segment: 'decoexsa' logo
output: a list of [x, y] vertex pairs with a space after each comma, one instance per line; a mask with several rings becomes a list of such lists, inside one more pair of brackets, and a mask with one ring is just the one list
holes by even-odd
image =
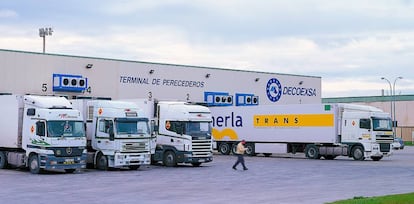
[[275, 102], [279, 100], [282, 94], [282, 87], [280, 81], [275, 78], [271, 78], [267, 83], [266, 89], [267, 97], [273, 102]]

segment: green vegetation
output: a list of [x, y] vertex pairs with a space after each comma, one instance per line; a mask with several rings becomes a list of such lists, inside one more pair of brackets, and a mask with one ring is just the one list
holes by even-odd
[[414, 193], [408, 193], [406, 194], [402, 194], [390, 195], [378, 197], [365, 197], [359, 196], [352, 199], [339, 201], [333, 202], [330, 204], [410, 204], [414, 203]]

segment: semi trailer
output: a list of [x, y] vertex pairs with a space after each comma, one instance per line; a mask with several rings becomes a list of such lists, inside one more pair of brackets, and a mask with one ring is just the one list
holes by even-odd
[[322, 157], [326, 159], [333, 159], [339, 156], [347, 156], [357, 160], [363, 160], [367, 158], [377, 161], [392, 154], [393, 133], [391, 115], [375, 107], [350, 104], [295, 104], [293, 105], [265, 105], [257, 107], [253, 106], [210, 107], [213, 119], [213, 128], [214, 148], [223, 154], [230, 154], [239, 140], [245, 140], [248, 154], [253, 155], [261, 153], [268, 156], [274, 153], [293, 153], [304, 152], [307, 158], [318, 159]]

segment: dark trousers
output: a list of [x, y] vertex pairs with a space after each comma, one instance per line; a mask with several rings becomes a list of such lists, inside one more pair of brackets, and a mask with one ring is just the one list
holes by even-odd
[[237, 158], [237, 160], [235, 164], [234, 163], [233, 168], [236, 168], [239, 163], [241, 163], [244, 169], [246, 169], [245, 162], [244, 163], [244, 158], [243, 154], [236, 154]]

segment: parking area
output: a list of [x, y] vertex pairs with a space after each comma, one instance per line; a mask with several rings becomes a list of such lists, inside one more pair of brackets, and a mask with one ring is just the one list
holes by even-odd
[[200, 167], [195, 167], [184, 165], [174, 168], [169, 168], [161, 166], [143, 166], [136, 171], [126, 170], [115, 170], [106, 172], [95, 170], [84, 170], [71, 174], [67, 174], [59, 172], [50, 172], [40, 175], [34, 175], [24, 170], [0, 169], [0, 197], [2, 203], [87, 203], [91, 204], [106, 203], [236, 203], [322, 203], [359, 196], [374, 196], [403, 193], [414, 192], [411, 182], [414, 178], [414, 147], [407, 146], [404, 150], [395, 151], [394, 155], [377, 162], [369, 160], [363, 161], [355, 161], [346, 157], [339, 157], [334, 160], [315, 160], [305, 159], [303, 155], [280, 155], [268, 157], [245, 157], [249, 170], [242, 171], [240, 165], [238, 172], [231, 169], [236, 158], [232, 156], [215, 155], [213, 162], [204, 164]]

